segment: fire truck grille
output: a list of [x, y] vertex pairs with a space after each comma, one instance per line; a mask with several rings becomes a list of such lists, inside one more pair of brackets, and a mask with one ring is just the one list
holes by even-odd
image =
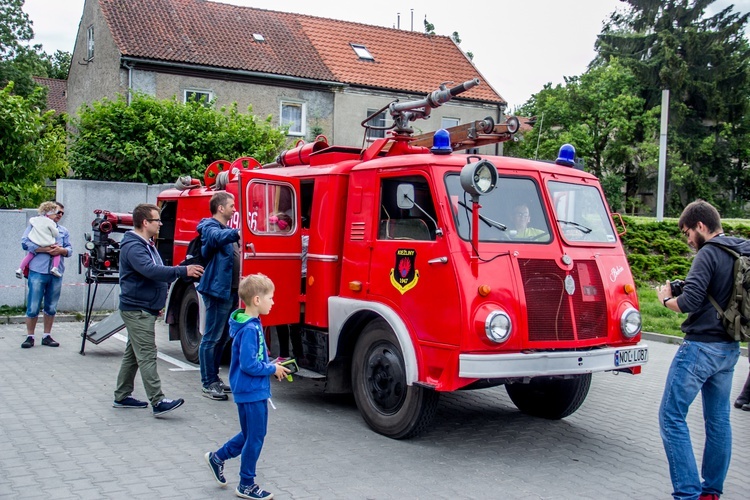
[[606, 301], [601, 279], [595, 261], [582, 261], [576, 262], [569, 274], [573, 278], [575, 289], [573, 295], [569, 295], [565, 288], [566, 271], [559, 268], [554, 261], [529, 259], [519, 261], [527, 305], [529, 341], [561, 341], [585, 340], [607, 336], [607, 322]]

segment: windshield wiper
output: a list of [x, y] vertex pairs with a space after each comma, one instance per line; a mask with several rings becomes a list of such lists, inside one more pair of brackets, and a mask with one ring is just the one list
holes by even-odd
[[560, 223], [572, 225], [576, 227], [577, 229], [586, 234], [591, 233], [592, 229], [579, 223], [573, 221], [569, 221], [557, 219], [557, 222]]
[[[493, 220], [486, 217], [479, 213], [477, 217], [490, 227], [494, 227], [498, 229], [503, 231], [507, 230], [507, 226], [499, 222]], [[470, 212], [474, 212], [471, 208], [464, 203], [458, 200], [458, 204]]]

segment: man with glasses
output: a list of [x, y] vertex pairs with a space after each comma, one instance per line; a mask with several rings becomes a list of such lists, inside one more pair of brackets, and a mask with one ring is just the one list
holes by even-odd
[[121, 291], [119, 308], [122, 319], [127, 329], [128, 336], [114, 394], [114, 407], [128, 409], [146, 408], [149, 404], [132, 397], [136, 372], [140, 369], [143, 384], [155, 417], [160, 417], [183, 405], [184, 399], [172, 400], [165, 398], [157, 370], [157, 350], [155, 342], [155, 322], [166, 303], [168, 284], [180, 277], [200, 278], [204, 269], [198, 265], [166, 267], [155, 247], [153, 239], [159, 232], [161, 225], [159, 207], [151, 204], [140, 204], [133, 210], [133, 221], [134, 229], [125, 233], [120, 243], [119, 282]]
[[[739, 343], [728, 335], [709, 296], [713, 297], [723, 309], [727, 308], [733, 288], [735, 258], [718, 246], [730, 248], [742, 255], [750, 254], [750, 241], [724, 235], [718, 211], [707, 202], [700, 200], [689, 204], [679, 217], [678, 226], [686, 237], [689, 245], [697, 250], [680, 294], [673, 297], [669, 281], [657, 288], [658, 297], [668, 309], [677, 312], [687, 312], [688, 316], [680, 327], [686, 336], [670, 366], [659, 412], [661, 436], [669, 464], [675, 499], [718, 499], [722, 492], [731, 457], [732, 435], [730, 424], [730, 397], [734, 368], [739, 356]], [[701, 470], [699, 474], [686, 420], [687, 412], [699, 392], [702, 396], [706, 439]]]
[[21, 348], [32, 348], [35, 343], [35, 330], [40, 309], [43, 301], [43, 336], [41, 344], [45, 346], [58, 347], [59, 343], [50, 336], [62, 287], [62, 276], [65, 270], [64, 259], [60, 259], [58, 271], [59, 277], [52, 273], [53, 256], [70, 257], [73, 253], [68, 230], [58, 223], [64, 214], [64, 205], [56, 201], [57, 211], [51, 218], [56, 225], [58, 232], [55, 245], [42, 247], [33, 243], [28, 237], [32, 227], [28, 226], [22, 238], [22, 248], [26, 251], [36, 254], [29, 263], [28, 287], [26, 321], [27, 339], [22, 343]]
[[528, 206], [525, 204], [521, 204], [514, 207], [512, 215], [513, 224], [513, 228], [510, 233], [512, 238], [519, 239], [533, 240], [547, 233], [543, 230], [531, 227], [529, 227], [530, 219], [530, 212]]

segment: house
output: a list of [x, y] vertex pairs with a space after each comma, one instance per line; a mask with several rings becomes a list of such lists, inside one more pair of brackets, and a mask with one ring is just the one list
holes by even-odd
[[47, 105], [45, 111], [54, 110], [55, 114], [59, 115], [67, 112], [67, 81], [65, 80], [34, 76], [33, 79], [38, 85], [43, 86], [47, 88]]
[[[444, 82], [460, 83], [478, 77], [483, 83], [434, 111], [430, 120], [414, 123], [416, 134], [489, 117], [500, 123], [506, 104], [451, 38], [403, 30], [199, 0], [86, 0], [75, 44], [68, 81], [68, 111], [73, 115], [82, 104], [139, 91], [163, 100], [174, 96], [183, 101], [193, 97], [213, 100], [218, 108], [236, 102], [242, 112], [252, 105], [252, 112], [260, 117], [272, 116], [272, 125], [288, 126], [290, 139], [312, 140], [317, 133], [325, 134], [331, 144], [361, 147], [365, 138], [361, 121], [375, 113], [375, 124], [388, 125], [391, 118], [381, 110], [394, 100], [420, 99]], [[370, 130], [367, 141], [384, 136], [385, 130]], [[487, 152], [496, 152], [494, 144]]]

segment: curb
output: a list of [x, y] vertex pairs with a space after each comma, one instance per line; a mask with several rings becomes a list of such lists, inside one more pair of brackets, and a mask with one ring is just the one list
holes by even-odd
[[[65, 314], [55, 314], [55, 322], [83, 322], [84, 318], [83, 313], [74, 313], [72, 314], [69, 313]], [[27, 316], [0, 316], [0, 324], [24, 324]], [[96, 322], [100, 321], [107, 317], [110, 313], [96, 313], [92, 315], [91, 321]]]
[[[663, 343], [679, 345], [683, 343], [683, 338], [667, 335], [657, 333], [647, 332], [641, 332], [642, 339], [655, 341]], [[748, 357], [748, 347], [740, 346], [741, 354], [743, 356]]]

